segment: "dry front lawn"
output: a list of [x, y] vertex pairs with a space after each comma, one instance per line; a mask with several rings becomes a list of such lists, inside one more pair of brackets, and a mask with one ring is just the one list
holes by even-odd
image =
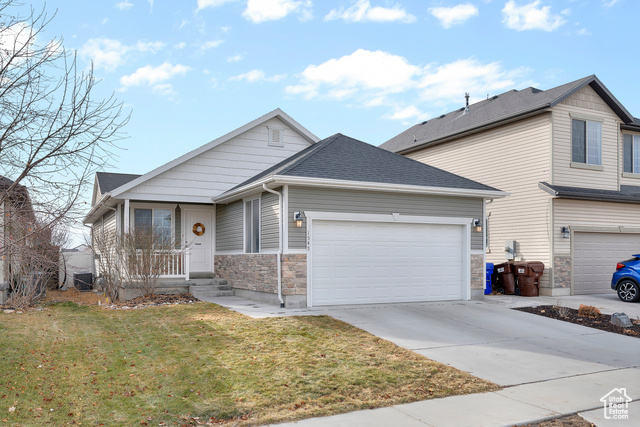
[[496, 385], [419, 356], [349, 325], [325, 316], [252, 319], [213, 304], [202, 303], [123, 310], [110, 310], [94, 306], [83, 306], [68, 303], [45, 303], [42, 310], [0, 315], [0, 425], [79, 425], [185, 425], [223, 421], [239, 424], [255, 425], [338, 413], [452, 395], [497, 390]]

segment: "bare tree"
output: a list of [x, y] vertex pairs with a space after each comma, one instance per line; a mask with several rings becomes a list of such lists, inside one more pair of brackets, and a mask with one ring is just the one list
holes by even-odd
[[[122, 136], [121, 130], [128, 120], [128, 116], [123, 116], [122, 107], [112, 96], [106, 99], [94, 99], [96, 81], [92, 68], [85, 71], [78, 70], [76, 55], [65, 50], [62, 39], [47, 39], [44, 30], [51, 21], [45, 10], [37, 12], [31, 9], [25, 15], [21, 11], [25, 7], [15, 0], [0, 0], [0, 175], [5, 178], [0, 180], [0, 206], [3, 210], [3, 223], [16, 224], [31, 216], [19, 234], [1, 233], [0, 254], [3, 258], [28, 259], [34, 246], [27, 243], [45, 230], [68, 225], [83, 214], [77, 201], [92, 182], [93, 173], [111, 159], [115, 144]], [[23, 193], [27, 190], [28, 204], [15, 199]]]
[[123, 282], [120, 242], [117, 235], [113, 232], [107, 232], [103, 233], [93, 232], [91, 246], [95, 255], [95, 260], [96, 270], [99, 275], [99, 281], [106, 297], [111, 301], [116, 301], [118, 298], [118, 291]]

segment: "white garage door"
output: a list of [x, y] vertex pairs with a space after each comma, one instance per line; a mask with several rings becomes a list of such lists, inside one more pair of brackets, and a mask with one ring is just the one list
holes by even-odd
[[574, 232], [574, 294], [611, 293], [610, 283], [617, 262], [628, 259], [634, 254], [640, 253], [640, 234], [597, 233]]
[[369, 303], [451, 300], [462, 299], [464, 294], [464, 253], [464, 227], [460, 225], [440, 225], [339, 221], [313, 221], [311, 281], [312, 305], [360, 304]]

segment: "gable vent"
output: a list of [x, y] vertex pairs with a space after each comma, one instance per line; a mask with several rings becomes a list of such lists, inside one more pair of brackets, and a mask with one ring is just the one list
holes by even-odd
[[268, 127], [268, 145], [271, 146], [282, 147], [284, 144], [283, 136], [284, 132], [284, 128], [278, 128]]

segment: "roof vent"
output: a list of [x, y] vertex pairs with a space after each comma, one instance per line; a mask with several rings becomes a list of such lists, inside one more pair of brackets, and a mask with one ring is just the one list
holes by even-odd
[[462, 114], [466, 114], [469, 113], [469, 98], [470, 96], [468, 92], [465, 92], [466, 105], [464, 109], [464, 113]]
[[491, 98], [494, 100], [498, 98], [500, 96], [496, 95]]
[[439, 117], [439, 118], [443, 118], [447, 115], [444, 114]]
[[425, 121], [421, 122], [421, 125], [425, 125], [427, 122], [428, 121]]

